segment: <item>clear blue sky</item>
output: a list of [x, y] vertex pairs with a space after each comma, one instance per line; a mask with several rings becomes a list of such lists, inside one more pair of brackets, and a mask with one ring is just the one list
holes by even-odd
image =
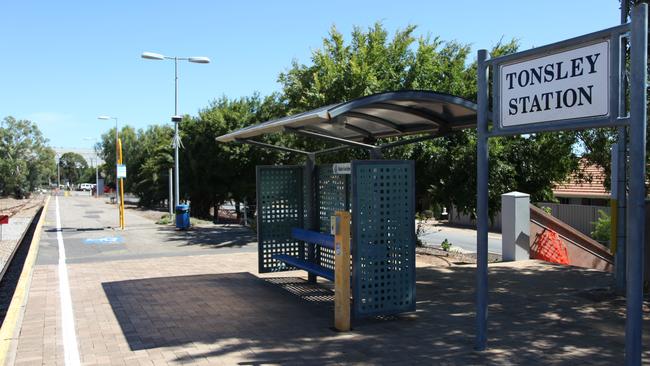
[[180, 56], [209, 56], [212, 60], [211, 65], [180, 63], [179, 113], [194, 115], [212, 100], [221, 96], [238, 97], [258, 92], [265, 95], [278, 90], [277, 75], [289, 67], [293, 59], [309, 64], [311, 51], [318, 48], [333, 24], [348, 37], [353, 26], [368, 27], [380, 20], [392, 32], [409, 24], [418, 25], [417, 35], [431, 35], [472, 45], [473, 50], [489, 48], [501, 39], [518, 38], [523, 50], [616, 25], [619, 20], [619, 2], [615, 0], [482, 1], [478, 0], [435, 1], [385, 0], [351, 1], [332, 0], [324, 1], [148, 1], [57, 1], [28, 1], [3, 1], [0, 7], [2, 17], [0, 49], [0, 118], [9, 115], [36, 121], [52, 146], [89, 147], [94, 143], [83, 138], [97, 138], [115, 122], [97, 120], [98, 115], [111, 115], [119, 118], [120, 125], [127, 124], [140, 128], [152, 124], [168, 123], [173, 112], [173, 61], [146, 61], [139, 56], [144, 51]]

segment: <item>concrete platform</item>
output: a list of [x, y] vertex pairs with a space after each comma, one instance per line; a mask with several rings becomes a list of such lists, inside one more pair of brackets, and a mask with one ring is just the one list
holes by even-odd
[[[556, 266], [534, 261], [490, 265], [490, 300], [489, 349], [484, 352], [473, 352], [474, 322], [474, 267], [446, 267], [419, 266], [417, 270], [417, 312], [403, 316], [357, 321], [350, 333], [338, 333], [330, 330], [333, 320], [332, 294], [326, 283], [316, 286], [307, 285], [302, 272], [258, 275], [256, 248], [251, 233], [239, 228], [214, 227], [187, 233], [179, 233], [128, 213], [126, 232], [114, 231], [109, 228], [114, 208], [89, 198], [77, 197], [59, 197], [60, 204], [76, 336], [81, 363], [88, 365], [154, 365], [181, 364], [230, 365], [304, 364], [547, 365], [616, 365], [623, 361], [624, 300], [604, 290], [613, 281], [609, 274], [588, 270]], [[52, 201], [17, 345], [15, 365], [64, 364], [57, 254]], [[122, 237], [120, 242], [88, 245], [88, 240], [112, 236]], [[218, 236], [228, 245], [211, 242], [202, 246], [202, 239]], [[650, 350], [646, 346], [643, 364], [650, 364]], [[650, 314], [645, 312], [645, 330], [650, 328]], [[102, 232], [76, 228], [103, 227]], [[647, 336], [643, 345], [650, 344]]]

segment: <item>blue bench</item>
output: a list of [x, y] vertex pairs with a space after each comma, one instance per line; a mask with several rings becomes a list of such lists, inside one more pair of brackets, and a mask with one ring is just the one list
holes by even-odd
[[[321, 277], [322, 277], [334, 282], [334, 270], [324, 267], [312, 262], [292, 256], [284, 254], [273, 254], [272, 258]], [[298, 228], [292, 228], [291, 234], [294, 239], [303, 241], [308, 244], [321, 246], [334, 249], [334, 236], [332, 235], [322, 233]]]

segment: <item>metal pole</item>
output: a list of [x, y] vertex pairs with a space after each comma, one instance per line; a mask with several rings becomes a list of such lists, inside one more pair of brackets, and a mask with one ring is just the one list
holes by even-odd
[[475, 349], [480, 350], [485, 350], [487, 341], [488, 293], [487, 243], [488, 239], [488, 145], [488, 106], [487, 59], [488, 55], [486, 49], [478, 50], [478, 78], [477, 82], [478, 86], [477, 99], [478, 104], [477, 117], [477, 240], [476, 302], [476, 325], [477, 329], [475, 343]]
[[60, 155], [57, 155], [57, 190], [60, 189]]
[[97, 157], [95, 161], [96, 175], [96, 179], [95, 188], [96, 198], [99, 198], [99, 194], [98, 189], [99, 189], [98, 182], [98, 159]]
[[[627, 161], [626, 157], [627, 147], [627, 130], [625, 126], [622, 126], [617, 129], [616, 160], [616, 164], [612, 160], [612, 165], [616, 165], [616, 185], [612, 182], [612, 186], [616, 191], [612, 190], [612, 195], [616, 197], [616, 203], [617, 207], [616, 212], [616, 242], [615, 265], [615, 288], [622, 293], [626, 285], [625, 275], [626, 271], [625, 236], [626, 220], [627, 170]], [[623, 115], [627, 115], [626, 97], [625, 90], [627, 90], [627, 79], [624, 65], [626, 64], [626, 50], [627, 38], [621, 39], [621, 47], [622, 51], [620, 57], [621, 72], [620, 79], [623, 83], [619, 96], [619, 110]], [[621, 1], [621, 13], [620, 20], [621, 24], [627, 23], [628, 13], [628, 0]]]
[[[307, 155], [307, 159], [305, 165], [304, 178], [305, 182], [304, 186], [306, 190], [306, 202], [304, 203], [307, 213], [306, 221], [304, 224], [305, 228], [309, 230], [319, 230], [319, 222], [316, 201], [316, 194], [315, 190], [317, 187], [314, 182], [315, 178], [316, 160], [316, 155], [312, 153]], [[318, 255], [317, 250], [320, 250], [314, 245], [309, 245], [307, 251], [308, 261], [313, 263], [316, 262], [317, 256]], [[310, 273], [308, 275], [308, 282], [312, 283], [316, 283], [318, 277], [314, 274]]]
[[[174, 141], [174, 183], [175, 197], [174, 204], [176, 205], [180, 204], [179, 183], [179, 143], [180, 139], [178, 126], [179, 122], [175, 121], [174, 124], [175, 128]], [[175, 97], [174, 116], [178, 116], [178, 58], [174, 56], [175, 74]]]
[[631, 44], [630, 116], [630, 174], [628, 204], [627, 247], [627, 273], [626, 278], [627, 282], [626, 291], [627, 305], [625, 333], [625, 364], [629, 366], [641, 365], [642, 357], [642, 327], [643, 281], [645, 218], [645, 173], [646, 155], [645, 150], [646, 140], [647, 64], [647, 4], [643, 3], [634, 7], [632, 11]]
[[247, 202], [245, 199], [243, 202], [243, 216], [244, 222], [243, 226], [247, 227], [247, 211], [248, 207]]
[[115, 121], [115, 158], [116, 156], [115, 165], [116, 170], [115, 183], [115, 190], [116, 204], [118, 204], [118, 209], [119, 207], [119, 187], [117, 175], [118, 175], [117, 171], [118, 157], [118, 141], [119, 137], [118, 128], [118, 118], [112, 117]]
[[169, 194], [168, 203], [169, 209], [169, 213], [172, 218], [174, 213], [173, 188], [173, 169], [169, 168]]

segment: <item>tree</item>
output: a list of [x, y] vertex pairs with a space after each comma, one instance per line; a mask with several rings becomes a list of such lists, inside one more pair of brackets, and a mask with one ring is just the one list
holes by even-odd
[[132, 152], [127, 165], [127, 170], [131, 170], [129, 174], [131, 192], [135, 194], [140, 198], [139, 205], [147, 207], [160, 205], [168, 196], [169, 176], [169, 168], [173, 168], [173, 151], [172, 147], [173, 133], [173, 129], [169, 126], [160, 126], [156, 125], [137, 132], [137, 147], [128, 150]]
[[59, 159], [60, 172], [61, 180], [67, 182], [71, 185], [75, 185], [81, 183], [81, 178], [84, 173], [84, 171], [88, 169], [88, 165], [86, 161], [83, 156], [77, 153], [71, 152], [63, 153]]
[[[190, 198], [193, 214], [200, 217], [208, 217], [211, 208], [216, 208], [224, 202], [230, 199], [240, 202], [246, 200], [253, 203], [255, 196], [255, 166], [273, 164], [283, 161], [283, 154], [253, 147], [249, 145], [229, 144], [220, 144], [215, 141], [216, 137], [251, 124], [273, 118], [272, 114], [277, 112], [276, 98], [272, 97], [262, 100], [258, 95], [233, 100], [223, 97], [212, 102], [210, 106], [200, 111], [198, 118], [185, 117], [181, 123], [182, 141], [184, 147], [181, 151], [181, 193], [184, 198]], [[274, 142], [272, 137], [268, 142]]]
[[28, 192], [47, 182], [54, 174], [56, 167], [54, 151], [46, 145], [47, 141], [35, 124], [27, 120], [18, 120], [8, 115], [0, 124], [0, 194], [13, 194], [20, 198]]
[[[309, 67], [294, 61], [290, 69], [280, 75], [279, 80], [283, 87], [283, 99], [289, 113], [295, 113], [379, 92], [409, 89], [424, 89], [457, 95], [473, 101], [476, 95], [476, 62], [468, 62], [471, 47], [457, 42], [445, 42], [437, 38], [414, 36], [416, 26], [409, 26], [396, 32], [392, 39], [380, 22], [365, 31], [355, 27], [348, 45], [335, 27], [331, 29], [329, 37], [323, 40], [323, 47], [314, 51]], [[577, 167], [577, 158], [571, 149], [576, 139], [573, 134], [549, 133], [520, 137], [496, 138], [490, 140], [490, 185], [489, 204], [491, 215], [499, 211], [501, 194], [515, 189], [530, 193], [533, 199], [550, 199], [553, 183], [561, 180]], [[476, 183], [476, 133], [472, 128], [449, 136], [392, 150], [385, 154], [387, 158], [416, 160], [416, 191], [422, 205], [432, 201], [455, 206], [465, 212], [473, 212], [475, 207]], [[505, 43], [499, 42], [491, 51], [492, 58], [515, 52], [518, 46], [515, 40]], [[360, 155], [358, 150], [327, 157], [328, 161], [347, 161]], [[292, 140], [297, 147], [314, 146], [313, 140], [308, 142], [296, 138]]]

